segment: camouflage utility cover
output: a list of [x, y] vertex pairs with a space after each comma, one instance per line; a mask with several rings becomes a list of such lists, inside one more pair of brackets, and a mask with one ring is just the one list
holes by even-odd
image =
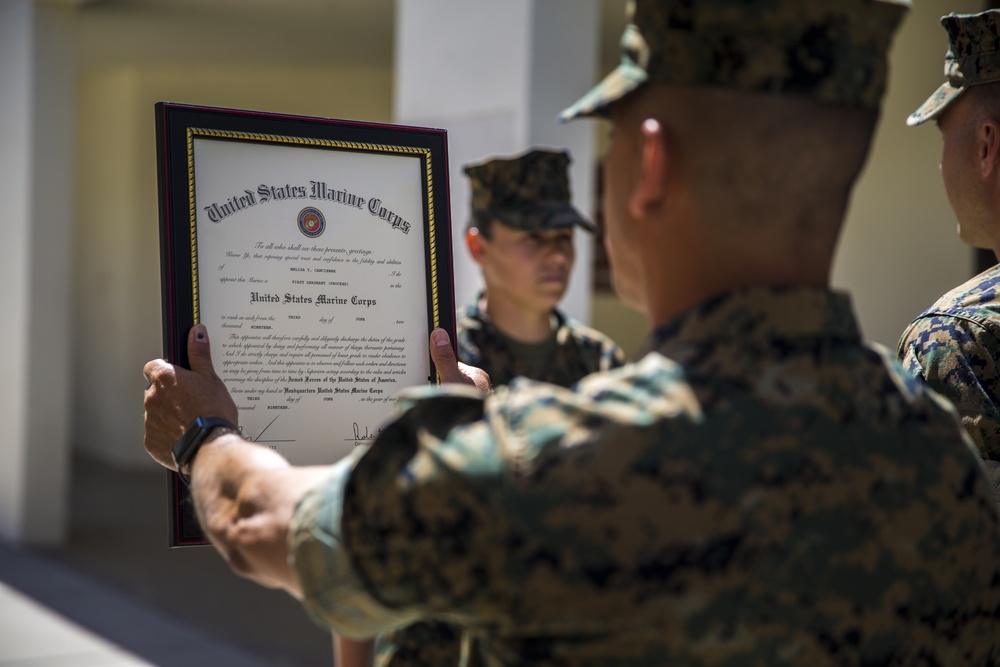
[[648, 82], [677, 85], [726, 87], [751, 92], [796, 94], [822, 101], [877, 109], [888, 80], [886, 54], [894, 31], [910, 4], [907, 0], [706, 0], [638, 0], [630, 3], [630, 19], [621, 41], [622, 63], [591, 91], [559, 116], [564, 121], [577, 117], [606, 114], [608, 106]]
[[908, 125], [915, 126], [939, 116], [948, 105], [970, 86], [1000, 81], [1000, 10], [990, 10], [977, 14], [950, 14], [940, 19], [948, 34], [949, 48], [945, 58], [944, 74], [947, 79], [918, 110], [912, 113], [907, 120]]
[[332, 468], [328, 482], [307, 492], [296, 510], [289, 541], [307, 609], [336, 631], [362, 637], [419, 619], [442, 619], [466, 628], [487, 665], [988, 665], [1000, 659], [1000, 528], [980, 460], [948, 403], [902, 372], [887, 352], [863, 344], [847, 297], [823, 289], [752, 289], [722, 296], [684, 313], [652, 334], [641, 362], [586, 378], [573, 390], [519, 379], [484, 400], [468, 387], [419, 389], [400, 400], [401, 414], [368, 450]]
[[480, 226], [496, 219], [512, 228], [528, 232], [577, 226], [594, 233], [597, 226], [572, 207], [568, 171], [571, 159], [567, 151], [536, 149], [512, 158], [495, 158], [480, 164], [468, 165], [463, 169], [470, 181], [471, 193], [471, 213], [473, 221]]

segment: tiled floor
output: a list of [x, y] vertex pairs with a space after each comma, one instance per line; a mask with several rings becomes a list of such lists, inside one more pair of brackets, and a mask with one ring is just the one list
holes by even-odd
[[173, 550], [166, 548], [166, 485], [163, 471], [127, 472], [86, 461], [75, 461], [73, 471], [72, 514], [69, 541], [64, 549], [42, 552], [18, 548], [0, 541], [0, 667], [112, 667], [150, 665], [157, 667], [329, 667], [333, 664], [330, 634], [314, 625], [297, 602], [283, 592], [264, 589], [232, 574], [222, 560], [208, 547]]
[[243, 651], [110, 588], [42, 555], [17, 549], [8, 544], [0, 545], [0, 601], [0, 667], [264, 667], [268, 664]]
[[56, 614], [46, 607], [19, 593], [13, 588], [0, 584], [0, 666], [15, 665], [44, 665], [50, 667], [147, 667], [152, 664], [129, 653], [80, 626]]

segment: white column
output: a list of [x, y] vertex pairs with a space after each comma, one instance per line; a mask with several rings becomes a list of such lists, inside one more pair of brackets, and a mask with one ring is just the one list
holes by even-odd
[[33, 8], [30, 0], [9, 0], [0, 4], [0, 140], [0, 199], [4, 213], [0, 225], [0, 245], [4, 250], [4, 260], [0, 262], [0, 282], [6, 293], [5, 317], [0, 317], [0, 368], [4, 369], [0, 383], [0, 423], [4, 424], [4, 442], [0, 444], [0, 534], [12, 540], [23, 532], [26, 481], [24, 473], [27, 435], [28, 318], [30, 295], [27, 286], [30, 267], [30, 229], [27, 223], [30, 209], [29, 167], [31, 163], [31, 107]]
[[[398, 123], [442, 127], [448, 130], [451, 203], [456, 282], [456, 305], [461, 308], [481, 285], [478, 269], [467, 256], [463, 238], [469, 207], [469, 188], [461, 166], [497, 155], [511, 155], [537, 145], [569, 149], [573, 157], [571, 180], [574, 204], [584, 214], [592, 217], [596, 130], [592, 121], [559, 125], [555, 117], [597, 81], [599, 0], [397, 0], [395, 63], [394, 118]], [[570, 315], [589, 322], [592, 241], [588, 234], [576, 232], [577, 262], [563, 306]]]
[[29, 544], [54, 544], [62, 540], [66, 527], [69, 443], [68, 415], [69, 365], [69, 283], [72, 239], [73, 87], [68, 67], [67, 36], [58, 11], [37, 7], [29, 0], [0, 1], [0, 147], [0, 211], [0, 245], [4, 256], [0, 264], [0, 283], [4, 291], [4, 316], [0, 318], [0, 422], [3, 426], [3, 438], [0, 442], [0, 535], [8, 539]]

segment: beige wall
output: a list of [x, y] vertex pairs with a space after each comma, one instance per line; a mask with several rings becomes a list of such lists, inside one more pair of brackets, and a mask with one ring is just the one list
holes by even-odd
[[645, 315], [630, 307], [625, 305], [612, 293], [603, 292], [594, 294], [592, 304], [593, 319], [592, 325], [610, 336], [625, 351], [627, 358], [634, 358], [649, 330], [649, 324]]

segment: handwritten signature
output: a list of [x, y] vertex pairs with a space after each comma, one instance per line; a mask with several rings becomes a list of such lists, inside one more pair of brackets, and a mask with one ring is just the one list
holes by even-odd
[[[273, 443], [286, 443], [295, 442], [295, 439], [276, 439], [272, 438], [266, 439], [263, 438], [264, 434], [277, 420], [280, 415], [273, 418], [256, 437], [248, 437], [243, 431], [243, 426], [239, 427], [242, 435], [252, 442], [260, 444]], [[276, 447], [272, 445], [271, 448], [275, 449]]]
[[358, 423], [354, 422], [353, 425], [353, 437], [346, 438], [345, 440], [355, 442], [356, 445], [362, 443], [374, 441], [381, 432], [381, 428], [371, 433], [367, 426], [361, 427]]

